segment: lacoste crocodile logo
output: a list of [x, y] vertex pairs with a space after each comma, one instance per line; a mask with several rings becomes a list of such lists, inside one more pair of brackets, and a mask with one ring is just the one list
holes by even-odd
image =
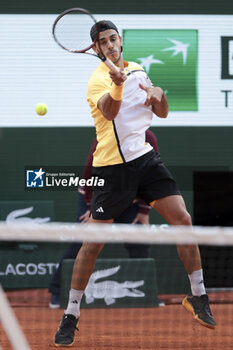
[[37, 224], [41, 224], [46, 223], [50, 221], [50, 217], [39, 218], [41, 217], [32, 218], [24, 216], [30, 213], [34, 210], [34, 207], [32, 206], [27, 208], [15, 210], [9, 213], [6, 219], [6, 222], [9, 223], [24, 223]]
[[93, 273], [90, 278], [87, 286], [84, 293], [86, 302], [88, 304], [92, 303], [96, 299], [104, 299], [106, 305], [110, 305], [115, 303], [117, 298], [132, 297], [144, 297], [145, 293], [135, 288], [144, 285], [144, 280], [119, 282], [111, 280], [107, 280], [102, 282], [97, 282], [99, 279], [111, 276], [115, 274], [120, 270], [120, 265], [115, 267], [103, 270], [99, 270]]

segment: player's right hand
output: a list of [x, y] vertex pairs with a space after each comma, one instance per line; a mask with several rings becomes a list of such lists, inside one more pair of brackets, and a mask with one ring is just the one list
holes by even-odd
[[114, 72], [110, 71], [109, 74], [114, 83], [119, 86], [122, 85], [127, 78], [127, 76], [125, 74], [123, 69], [121, 69], [117, 72]]

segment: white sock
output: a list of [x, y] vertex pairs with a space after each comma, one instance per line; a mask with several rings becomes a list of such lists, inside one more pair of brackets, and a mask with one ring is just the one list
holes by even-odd
[[80, 315], [80, 305], [82, 297], [84, 293], [84, 291], [77, 290], [73, 289], [70, 289], [69, 294], [69, 300], [67, 308], [65, 311], [65, 314], [71, 314], [75, 316], [77, 319]]
[[206, 294], [205, 285], [204, 287], [203, 270], [201, 269], [193, 272], [189, 275], [188, 276], [190, 281], [192, 294], [194, 296], [200, 296]]

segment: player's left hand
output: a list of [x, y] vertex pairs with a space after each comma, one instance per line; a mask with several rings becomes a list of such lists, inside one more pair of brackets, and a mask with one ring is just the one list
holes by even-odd
[[148, 214], [138, 213], [134, 220], [133, 220], [132, 224], [141, 223], [139, 224], [149, 225], [149, 216]]
[[139, 84], [139, 86], [142, 90], [146, 91], [147, 95], [146, 101], [145, 101], [144, 105], [148, 106], [152, 105], [156, 105], [156, 104], [161, 102], [164, 93], [163, 90], [159, 87], [146, 87], [141, 84]]
[[90, 210], [87, 210], [84, 214], [79, 217], [79, 218], [82, 224], [83, 223], [87, 223], [89, 220], [90, 214]]

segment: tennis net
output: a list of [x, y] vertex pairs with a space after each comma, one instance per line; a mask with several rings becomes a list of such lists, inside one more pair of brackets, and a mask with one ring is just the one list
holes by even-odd
[[[182, 226], [154, 225], [149, 226], [116, 224], [112, 225], [88, 225], [68, 223], [30, 224], [7, 224], [0, 221], [0, 243], [1, 247], [0, 268], [0, 282], [4, 291], [0, 290], [0, 349], [54, 349], [54, 337], [67, 304], [74, 258], [82, 242], [107, 242], [97, 260], [95, 270], [92, 274], [82, 300], [80, 323], [73, 347], [79, 349], [122, 349], [126, 350], [147, 349], [223, 349], [233, 349], [233, 227], [207, 227], [195, 226], [191, 228]], [[183, 265], [177, 255], [176, 244], [181, 245], [199, 244], [201, 254], [205, 285], [209, 298], [212, 312], [217, 325], [214, 330], [201, 326], [182, 305], [183, 298], [190, 293], [190, 283]], [[60, 268], [59, 280], [53, 277]], [[59, 294], [59, 300], [50, 298]]]

